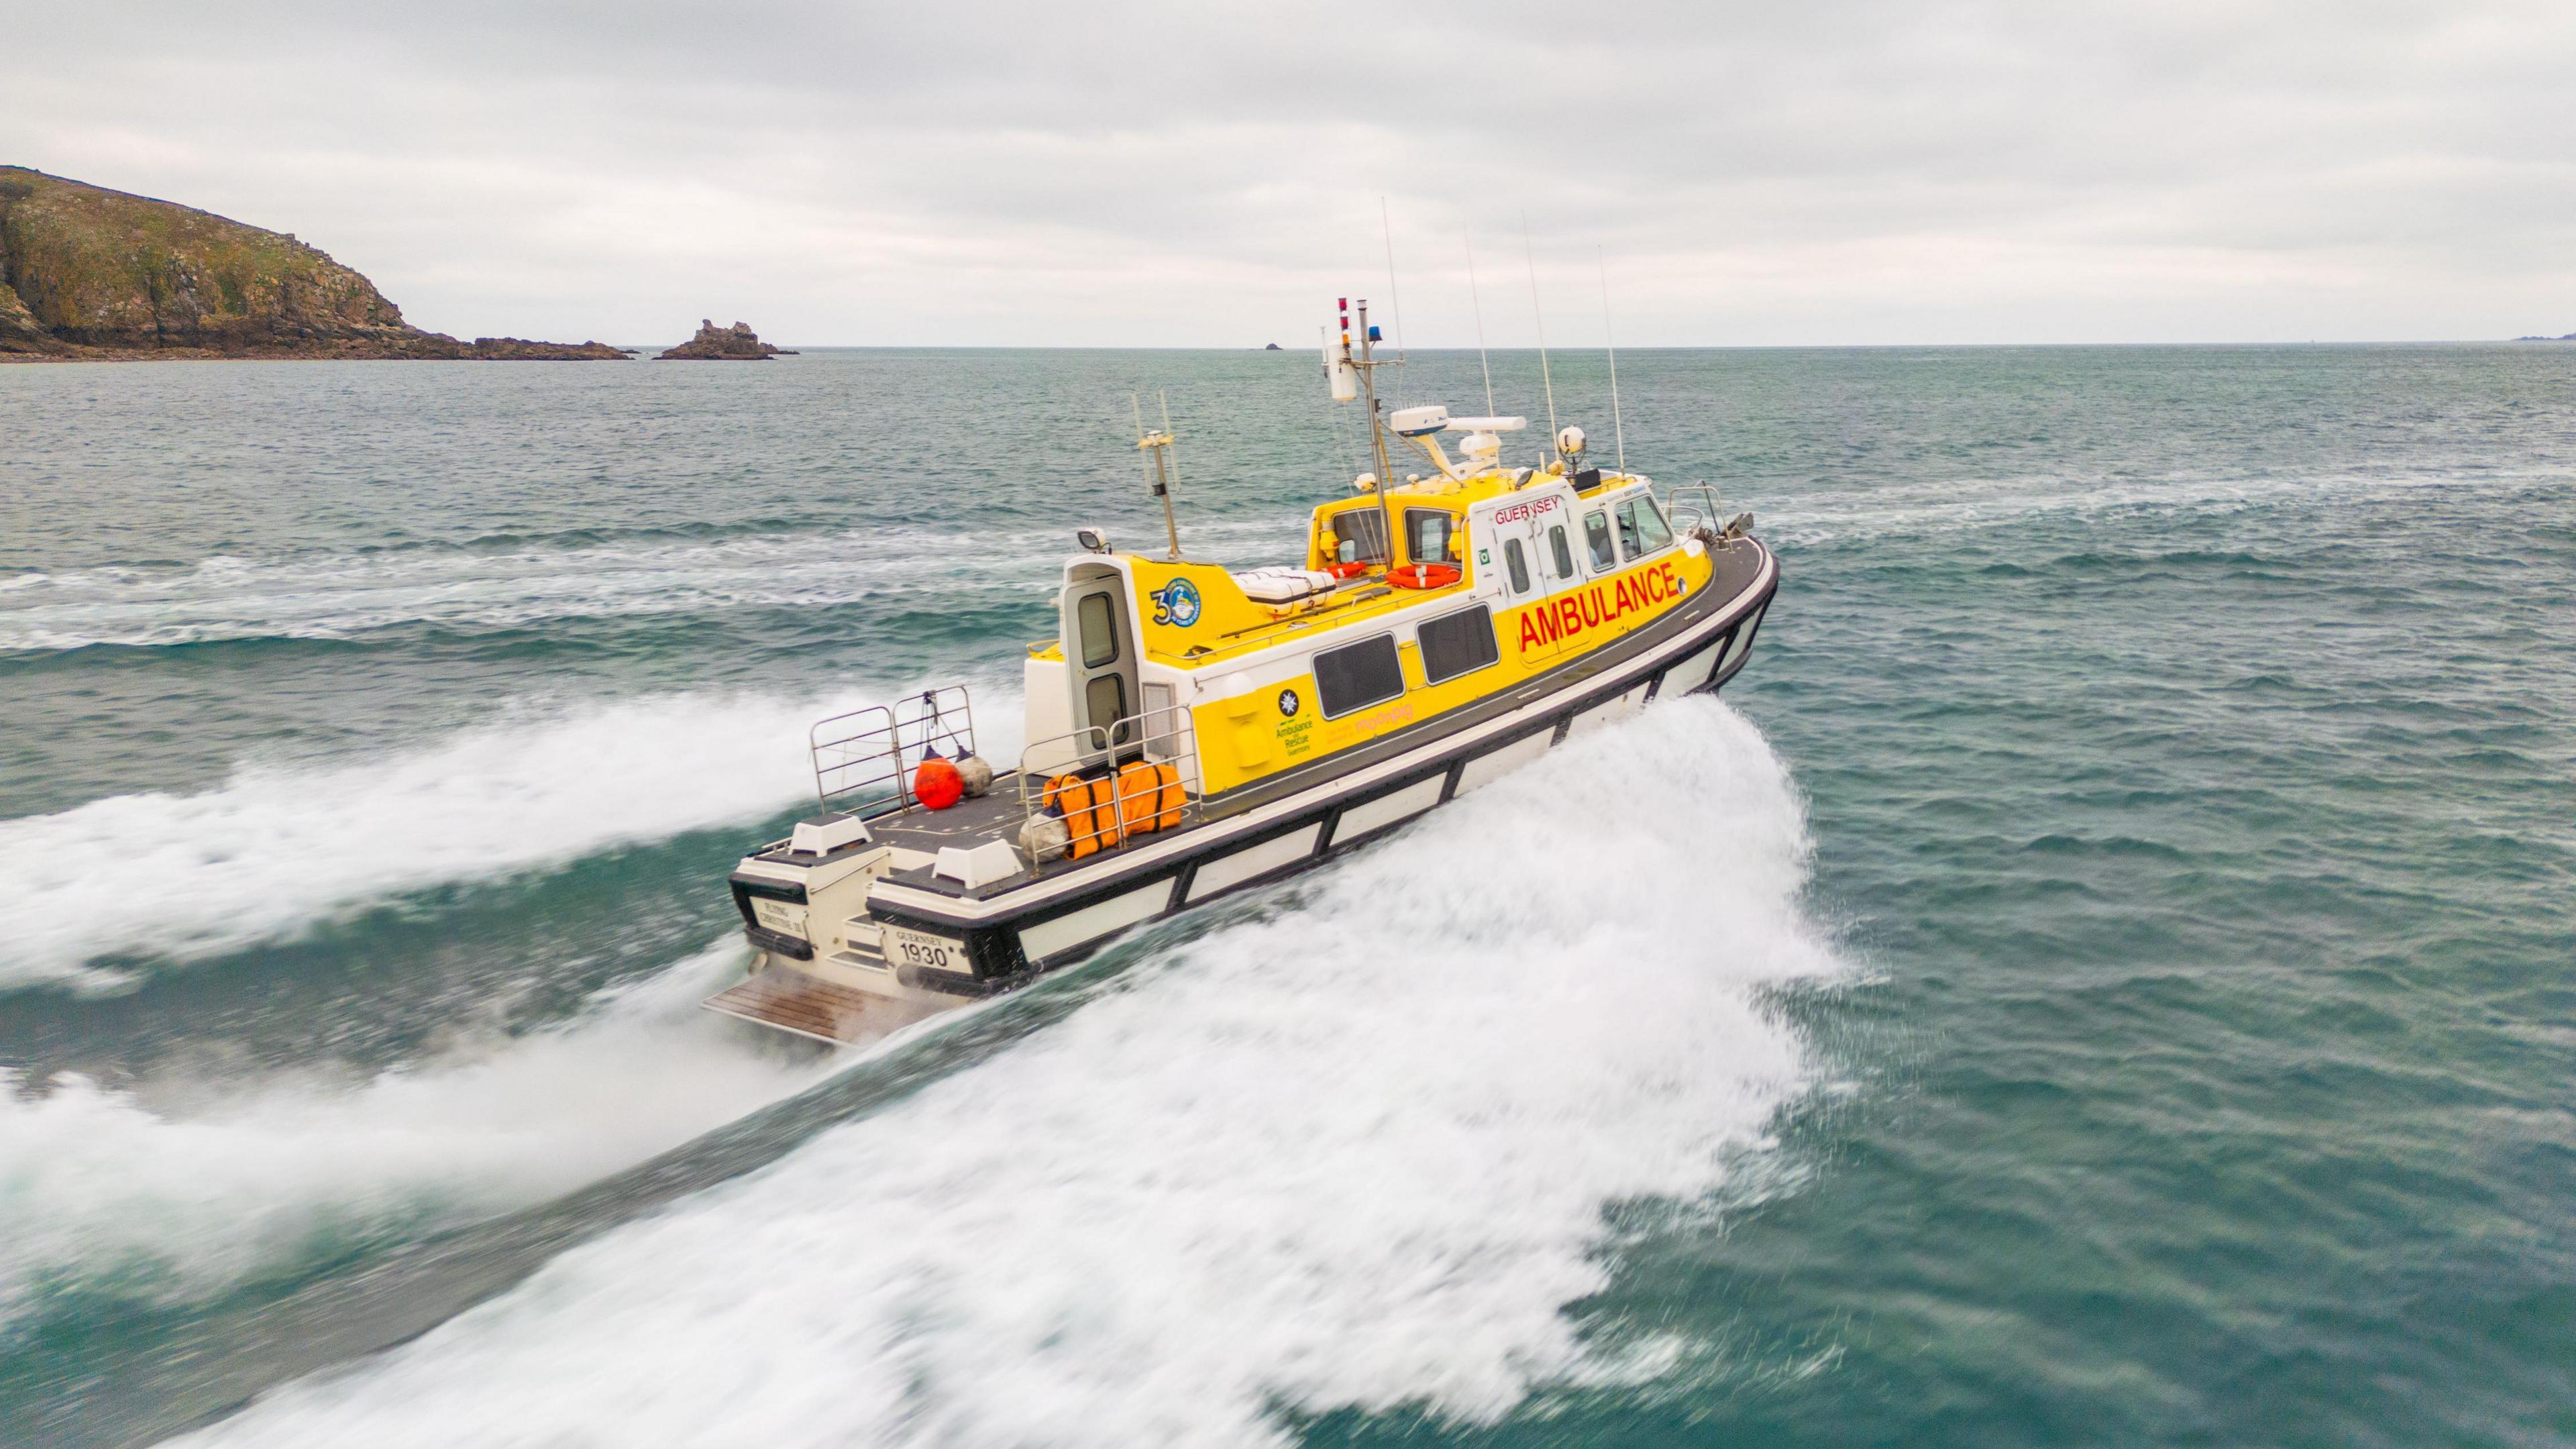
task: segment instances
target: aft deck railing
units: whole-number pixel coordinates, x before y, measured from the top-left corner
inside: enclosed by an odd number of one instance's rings
[[[975,752],[971,699],[964,685],[928,690],[888,706],[874,706],[829,718],[814,725],[808,736],[818,798],[824,813],[844,812],[866,816],[912,806],[912,773],[931,748],[951,759]]]
[[[1099,850],[1117,849],[1133,836],[1183,827],[1199,818],[1203,791],[1192,714],[1186,707],[1175,704],[1149,708],[1104,726],[1090,726],[1029,744],[1023,751],[1016,777],[1023,819],[1022,841],[1029,839],[1028,822],[1050,814],[1048,787],[1053,779],[1069,775],[1111,783],[1117,826],[1090,829],[1080,836]],[[1128,820],[1156,818],[1159,802],[1149,798],[1163,787],[1158,780],[1130,782],[1118,767],[1139,760],[1172,767],[1184,795],[1180,822],[1137,830],[1125,828]],[[1067,852],[1075,845],[1074,832],[1068,824]],[[1041,873],[1049,862],[1032,860]]]

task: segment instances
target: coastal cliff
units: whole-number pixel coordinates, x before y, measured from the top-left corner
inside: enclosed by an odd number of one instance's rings
[[[116,192],[21,167],[0,166],[0,360],[251,358],[623,360],[625,353],[600,343],[566,344],[486,337],[471,343],[412,327],[367,278],[297,239],[168,202]]]

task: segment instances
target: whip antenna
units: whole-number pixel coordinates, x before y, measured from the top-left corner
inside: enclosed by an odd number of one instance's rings
[[[1471,285],[1471,301],[1474,311],[1479,347],[1480,367],[1483,373],[1488,416],[1494,415],[1495,411],[1489,364],[1481,319],[1481,302],[1473,263],[1471,235],[1462,232],[1462,242],[1465,246],[1467,266]]]
[[[1596,258],[1600,267],[1604,311],[1605,345],[1608,354],[1610,382],[1614,409],[1614,436],[1617,448],[1617,465],[1621,474],[1625,475],[1624,454],[1624,430],[1621,418],[1615,356],[1615,340],[1612,334],[1610,305],[1606,276],[1606,259],[1600,247],[1596,247]]]
[[[1551,449],[1555,449],[1555,437],[1558,432],[1558,422],[1553,396],[1552,381],[1544,335],[1543,315],[1540,311],[1535,275],[1534,253],[1531,249],[1529,230],[1525,214],[1523,220],[1525,251],[1535,320],[1537,324],[1544,386],[1549,410]]]
[[[1394,313],[1399,368],[1405,363],[1407,356],[1404,341],[1400,296],[1396,281],[1396,273],[1391,244],[1391,224],[1388,214],[1386,198],[1381,195],[1382,238],[1384,242],[1389,278],[1389,290]],[[1402,405],[1402,391],[1400,381],[1396,391],[1396,403]]]

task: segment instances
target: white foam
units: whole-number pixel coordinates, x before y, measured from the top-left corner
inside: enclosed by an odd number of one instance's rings
[[[1427,1405],[1445,1416],[1488,1421],[1582,1360],[1568,1305],[1608,1283],[1603,1205],[1637,1196],[1698,1202],[1727,1182],[1810,1071],[1795,1036],[1759,1004],[1760,987],[1834,969],[1796,905],[1807,855],[1800,809],[1782,767],[1739,715],[1703,699],[1660,706],[1632,725],[1595,734],[1300,887],[1300,902],[1252,911],[1140,966],[1052,1027],[879,1113],[824,1134],[777,1165],[570,1252],[514,1292],[356,1369],[294,1384],[188,1441],[199,1446],[872,1444],[1152,1446],[1282,1442],[1271,1407]]]
[[[113,566],[18,575],[0,583],[0,650],[67,650],[94,645],[157,646],[239,638],[344,638],[398,625],[425,624],[462,631],[518,628],[566,619],[705,613],[740,607],[825,607],[924,589],[952,599],[966,589],[1006,589],[1041,597],[1055,586],[1048,565],[1072,550],[1069,534],[1054,530],[979,535],[969,542],[950,531],[893,527],[822,533],[751,534],[729,539],[312,554],[277,557],[213,556],[185,566]],[[1294,550],[1297,532],[1218,521],[1193,528],[1193,543],[1203,548],[1245,540]]]
[[[762,817],[812,794],[806,735],[812,721],[858,702],[680,694],[616,703],[549,720],[479,729],[391,758],[295,768],[244,765],[220,788],[196,794],[147,793],[97,800],[56,814],[0,820],[0,988],[52,980],[110,986],[121,978],[82,962],[124,952],[192,959],[282,937],[400,891],[559,864],[619,846]],[[1018,733],[1016,699],[991,699],[977,719],[994,742]]]
[[[293,1264],[328,1244],[418,1228],[538,1202],[672,1146],[817,1080],[829,1061],[762,1053],[744,1030],[696,1009],[697,1001],[743,967],[745,948],[727,943],[601,999],[569,1024],[355,1082],[305,1074],[213,1089],[157,1082],[145,1098],[66,1077],[33,1097],[0,1083],[0,1324],[24,1313],[30,1295],[61,1282],[164,1300],[193,1297],[274,1266]]]
[[[2040,475],[1957,478],[1804,491],[1766,508],[1758,535],[1779,544],[1817,546],[1844,540],[1959,533],[2010,525],[2041,517],[2084,519],[2123,513],[2159,518],[2228,514],[2273,506],[2346,501],[2384,492],[2469,487],[2489,490],[2501,480],[2524,486],[2554,487],[2570,479],[2563,470],[2529,471],[2500,468],[2420,474],[2392,472],[2270,475],[2209,475],[2182,473],[2139,477]],[[1730,498],[1721,511],[1731,511],[1738,501]]]

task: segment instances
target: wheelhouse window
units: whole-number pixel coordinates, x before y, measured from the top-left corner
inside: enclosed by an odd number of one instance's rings
[[[1641,493],[1619,503],[1616,510],[1618,533],[1623,557],[1630,563],[1645,554],[1661,549],[1672,542],[1672,534],[1650,496]]]
[[[1104,593],[1093,593],[1080,599],[1076,605],[1082,664],[1087,669],[1109,666],[1118,660],[1119,651],[1114,611],[1110,596]]]
[[[1530,571],[1521,540],[1517,538],[1504,540],[1504,555],[1511,588],[1515,595],[1529,593],[1531,586]]]
[[[1549,542],[1555,576],[1560,579],[1570,579],[1576,577],[1576,567],[1566,528],[1561,524],[1550,527]]]
[[[1382,635],[1369,640],[1318,653],[1313,660],[1320,711],[1326,719],[1334,718],[1402,695],[1405,689],[1397,644],[1392,635]]]
[[[1390,557],[1384,521],[1375,508],[1350,510],[1333,516],[1330,521],[1333,561],[1341,563],[1386,563]]]
[[[1455,517],[1445,510],[1415,508],[1405,510],[1404,521],[1409,557],[1416,563],[1459,563]]]
[[[1585,517],[1583,526],[1592,569],[1597,573],[1614,569],[1618,562],[1607,513],[1596,510]]]
[[[1422,623],[1417,631],[1425,682],[1435,685],[1499,662],[1498,646],[1488,607],[1480,604]]]

